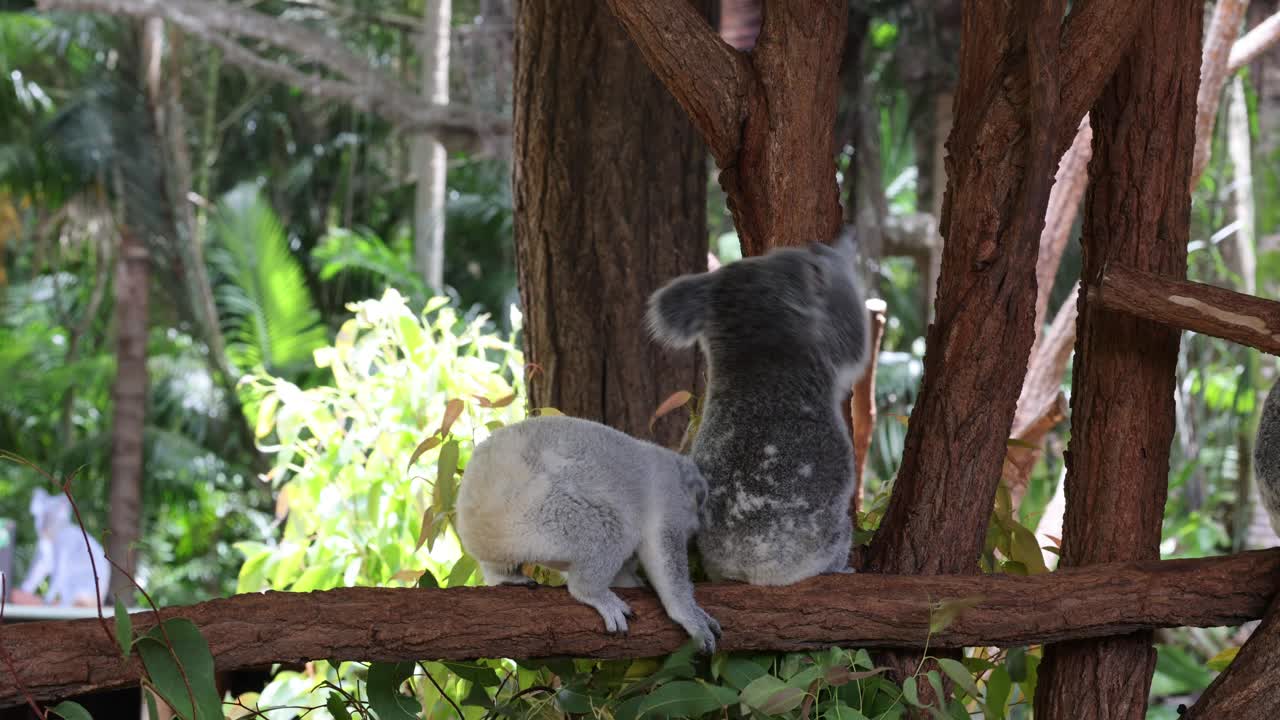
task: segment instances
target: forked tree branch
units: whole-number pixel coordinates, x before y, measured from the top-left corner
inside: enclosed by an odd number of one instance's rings
[[[1120,61],[1131,45],[1131,41],[1149,6],[1141,2],[1113,2],[1109,0],[1076,0],[1064,23],[1062,33],[1062,46],[1059,58],[1061,93],[1059,116],[1068,124],[1060,128],[1058,152],[1062,152],[1071,144],[1077,133],[1076,122],[1085,115],[1111,77]]]
[[[948,576],[828,575],[786,587],[710,584],[697,586],[698,602],[724,626],[721,650],[797,650],[820,647],[914,647],[1013,646],[1123,634],[1142,628],[1233,625],[1261,617],[1280,583],[1280,549],[1201,559],[1109,564],[1026,577],[1004,575]],[[321,658],[369,661],[565,656],[591,658],[647,657],[670,653],[687,639],[648,590],[620,589],[636,613],[629,636],[604,635],[597,612],[573,600],[564,589],[496,587],[441,590],[350,588],[319,592],[247,594],[161,611],[162,616],[192,619],[209,642],[219,672]],[[93,619],[0,625],[0,649],[14,657],[21,685],[41,702],[138,682],[137,664],[121,660],[119,647]],[[931,606],[949,601],[974,602],[941,631],[930,634]],[[0,708],[23,702],[20,686],[9,673],[0,673]],[[144,632],[156,622],[151,612],[133,615],[135,632]]]
[[[1104,272],[1099,285],[1089,288],[1090,298],[1105,308],[1160,323],[1181,330],[1190,330],[1235,342],[1274,355],[1280,355],[1280,303],[1197,282],[1172,279],[1113,263]]]
[[[754,77],[746,57],[725,42],[688,0],[608,0],[609,7],[627,31],[650,67],[689,116],[722,168],[731,164],[741,142],[741,127],[745,118],[747,100]]]

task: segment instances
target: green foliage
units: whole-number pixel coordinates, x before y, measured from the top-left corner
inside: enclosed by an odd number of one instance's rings
[[[315,349],[314,362],[331,376],[326,383],[305,391],[283,378],[261,373],[245,379],[253,423],[275,460],[270,476],[277,491],[278,516],[287,516],[280,539],[240,545],[247,558],[239,576],[239,591],[324,589],[344,585],[384,585],[393,581],[411,584],[425,568],[448,584],[466,584],[472,573],[451,572],[461,555],[455,538],[447,534],[460,467],[493,422],[508,423],[523,415],[512,403],[523,383],[522,357],[511,340],[484,333],[484,317],[464,324],[444,297],[431,300],[422,314],[414,314],[398,291],[388,290],[381,298],[353,304],[354,317],[344,322],[333,344]],[[412,468],[405,465],[423,438],[439,427],[438,442],[418,453]],[[453,419],[449,424],[425,427],[446,418],[447,410]],[[419,470],[423,465],[438,468],[427,477]]]
[[[261,368],[276,374],[295,373],[311,362],[311,352],[325,342],[325,332],[320,315],[312,303],[300,264],[291,252],[284,229],[272,210],[253,185],[244,184],[229,192],[223,199],[215,218],[213,235],[216,241],[209,254],[213,266],[219,270],[222,282],[217,284],[217,302],[228,343],[227,356],[243,373]]]

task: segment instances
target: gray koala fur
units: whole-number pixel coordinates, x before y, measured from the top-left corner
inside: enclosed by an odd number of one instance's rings
[[[721,626],[696,604],[688,568],[688,544],[698,525],[698,507],[706,498],[708,485],[692,459],[583,418],[537,417],[498,430],[477,446],[465,470],[456,505],[456,530],[463,546],[480,563],[487,585],[534,583],[518,571],[521,563],[536,563],[565,572],[569,594],[600,612],[608,632],[626,632],[630,607],[609,588],[642,585],[634,570],[638,559],[669,617],[700,642],[705,653],[713,652]]]
[[[1265,401],[1257,433],[1254,455],[1255,471],[1262,501],[1270,517],[1272,526],[1276,533],[1280,535],[1280,391],[1280,382],[1272,387]]]
[[[785,585],[822,573],[847,572],[852,528],[849,509],[853,485],[853,448],[839,405],[865,367],[869,355],[867,313],[855,273],[856,248],[851,234],[844,234],[833,247],[818,242],[807,248],[788,248],[729,264],[712,272],[679,277],[650,296],[648,318],[653,337],[665,345],[678,348],[699,344],[707,359],[709,379],[703,417],[692,447],[692,455],[711,487],[696,542],[709,577],[766,585]]]

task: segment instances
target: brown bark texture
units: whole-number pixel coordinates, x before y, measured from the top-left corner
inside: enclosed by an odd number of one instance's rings
[[[136,566],[134,547],[140,535],[144,432],[148,383],[147,362],[147,339],[150,263],[148,250],[132,229],[126,227],[120,233],[121,243],[115,280],[116,374],[112,387],[113,408],[110,467],[109,532],[106,551],[130,574],[134,574]],[[133,591],[131,582],[118,572],[111,572],[110,590],[116,598],[129,599]],[[98,572],[109,572],[106,567]]]
[[[669,353],[650,342],[644,323],[646,298],[663,283],[680,274],[706,269],[705,149],[683,112],[648,68],[612,14],[591,0],[537,0],[520,3],[517,15],[514,162],[515,238],[528,363],[530,401],[534,407],[551,406],[571,415],[600,421],[638,437],[650,437],[649,419],[659,404],[675,390],[697,391],[697,352]],[[674,416],[658,421],[655,441],[675,448],[684,429]]]
[[[1110,47],[1130,35],[1139,17],[1129,6],[1085,1],[1076,3],[1057,43],[1061,5],[1017,4],[1017,19],[1003,2],[965,3],[956,119],[948,144],[948,188],[943,216],[944,243],[935,322],[929,330],[923,383],[906,437],[903,461],[885,519],[870,549],[870,567],[876,571],[904,573],[975,573],[1005,455],[1006,437],[991,427],[1011,427],[1020,389],[1034,335],[1035,269],[1050,188],[1060,152],[1068,147],[1086,110],[1080,99],[1095,97],[1120,55]],[[1063,83],[1055,85],[1053,69],[1061,69]]]
[[[750,55],[728,45],[687,0],[609,0],[608,4],[653,69],[688,114],[714,156],[745,255],[759,255],[774,247],[803,245],[816,240],[834,240],[842,218],[834,164],[833,130],[839,91],[838,73],[845,40],[848,4],[842,0],[820,0],[808,3],[764,0],[763,22]]]
[[[1028,577],[1002,575],[940,576],[825,575],[783,588],[730,583],[698,585],[697,601],[724,626],[721,649],[793,651],[835,645],[844,647],[907,646],[937,648],[1028,645],[1064,639],[1101,637],[1152,627],[1233,625],[1262,617],[1280,582],[1280,548],[1211,558],[1102,565]],[[370,661],[542,657],[625,658],[667,655],[688,639],[682,630],[668,619],[652,592],[635,588],[617,590],[637,613],[627,636],[607,636],[596,611],[570,598],[565,588],[500,587],[447,589],[351,588],[305,593],[245,594],[162,611],[163,617],[189,617],[207,637],[219,671],[322,658]],[[17,660],[18,679],[38,700],[49,700],[137,682],[139,668],[121,660],[118,646],[95,619],[1,625],[0,648]],[[931,608],[952,599],[976,600],[944,629],[929,635]],[[22,702],[14,677],[0,671],[0,708]],[[133,614],[134,632],[144,632],[154,624],[153,613]]]
[[[1276,687],[1276,670],[1280,665],[1280,596],[1276,597],[1260,626],[1253,633],[1232,662],[1210,685],[1191,708],[1182,716],[1182,720],[1216,720],[1220,718],[1263,719],[1280,718],[1280,693]]]
[[[1089,290],[1089,299],[1100,307],[1158,323],[1180,330],[1188,330],[1228,340],[1275,355],[1280,355],[1280,302],[1265,299],[1206,284],[1178,279],[1120,264],[1112,264],[1106,268],[1098,284]]]
[[[1190,206],[1191,149],[1195,142],[1196,97],[1200,60],[1202,5],[1196,0],[1143,0],[1149,11],[1115,74],[1090,113],[1095,133],[1084,221],[1082,284],[1097,284],[1111,263],[1124,263],[1173,278],[1185,278]],[[1085,293],[1080,299],[1072,399],[1072,434],[1067,456],[1066,507],[1061,567],[1075,567],[1099,562],[1157,559],[1174,426],[1174,390],[1179,333],[1167,327],[1095,306]],[[1069,643],[1048,647],[1040,670],[1035,709],[1037,718],[1143,718],[1156,656],[1150,631],[1093,643]]]

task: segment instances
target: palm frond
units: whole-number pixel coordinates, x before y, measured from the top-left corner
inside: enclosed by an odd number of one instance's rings
[[[281,222],[253,184],[242,184],[225,195],[216,213],[210,259],[221,278],[214,292],[228,341],[228,356],[241,371],[264,369],[276,375],[299,370],[310,363],[312,351],[326,342],[326,331],[306,284],[302,268],[292,253]]]

